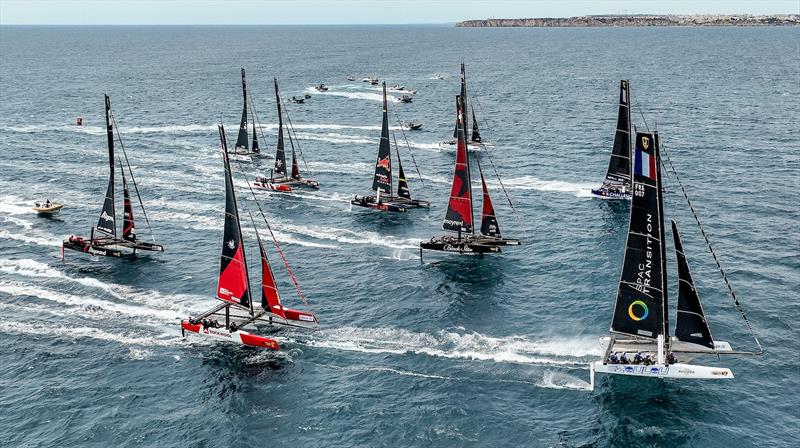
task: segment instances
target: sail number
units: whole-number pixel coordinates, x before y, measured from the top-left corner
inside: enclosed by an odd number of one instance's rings
[[[635,185],[634,183],[634,195],[638,197],[644,197],[645,193],[644,185],[640,183],[636,183]]]

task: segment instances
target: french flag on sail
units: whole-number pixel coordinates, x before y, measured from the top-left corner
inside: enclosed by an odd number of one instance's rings
[[[636,150],[635,165],[635,174],[647,177],[653,180],[656,180],[656,161],[655,157],[639,149]]]

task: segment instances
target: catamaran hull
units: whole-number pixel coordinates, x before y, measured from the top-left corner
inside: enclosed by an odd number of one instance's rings
[[[600,189],[591,189],[592,196],[603,199],[616,200],[630,200],[633,196],[629,193],[625,193],[610,191],[602,188]]]
[[[110,243],[100,243],[78,237],[72,237],[62,242],[62,259],[63,257],[64,249],[68,249],[90,254],[93,256],[105,256],[119,258],[124,258],[135,257],[137,251],[151,251],[164,252],[163,246],[154,243],[138,242],[130,242],[122,240]]]
[[[256,181],[251,184],[256,188],[264,189],[276,192],[292,192],[297,187],[319,189],[319,182],[313,179],[306,179],[302,180],[296,180],[281,182],[262,182]]]
[[[687,379],[733,379],[734,375],[730,369],[724,368],[678,363],[667,365],[663,365],[653,364],[648,366],[641,364],[605,364],[601,361],[594,361],[590,366],[590,380],[591,388],[594,389],[595,373],[601,373],[626,376],[632,376],[656,378]]]
[[[468,151],[475,151],[492,149],[494,148],[494,144],[487,142],[483,143],[475,142],[468,142],[467,147]],[[439,150],[451,151],[455,151],[457,147],[456,141],[444,141],[439,144]]]
[[[354,205],[379,211],[386,212],[397,212],[402,213],[407,211],[407,205],[394,202],[376,202],[374,197],[362,197],[356,196],[350,201],[351,205]]]
[[[279,350],[279,344],[275,340],[265,337],[252,334],[243,330],[231,331],[225,328],[212,328],[206,327],[201,324],[193,324],[184,320],[181,323],[182,332],[188,331],[198,334],[198,335],[240,344],[242,345],[275,350]]]
[[[496,253],[500,253],[501,249],[496,245],[492,245],[461,241],[446,241],[434,240],[432,241],[420,242],[420,251],[425,250],[438,251],[462,254],[473,254]]]

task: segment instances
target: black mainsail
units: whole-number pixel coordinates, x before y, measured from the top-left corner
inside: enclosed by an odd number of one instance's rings
[[[673,219],[671,223],[676,254],[678,271],[678,289],[677,312],[675,331],[675,337],[681,341],[701,345],[713,349],[714,345],[708,324],[694,284],[682,243],[675,221]]]
[[[606,178],[609,182],[629,185],[631,181],[631,125],[630,102],[630,88],[628,80],[620,80],[620,87],[618,118],[614,141]]]
[[[109,96],[105,94],[105,109],[107,129],[107,141],[109,161],[109,179],[104,201],[100,216],[95,229],[110,236],[116,237],[115,213],[115,175],[113,121],[111,116],[110,101]]]
[[[389,136],[388,113],[387,104],[386,83],[383,81],[383,110],[381,134],[373,181],[372,189],[381,193],[388,194],[391,198],[392,192],[391,156]]]
[[[248,103],[246,82],[245,69],[241,67],[241,73],[243,97],[243,108],[238,135],[235,147],[235,150],[243,149],[248,150],[248,131],[247,127],[248,121],[248,109],[247,105]]]
[[[668,336],[667,325],[667,294],[666,281],[663,206],[657,135],[650,133],[636,133],[635,171],[633,181],[633,196],[631,204],[630,221],[623,266],[619,283],[611,329],[612,332],[627,334],[639,337],[654,339],[659,335]]]
[[[464,131],[469,128],[468,122],[467,95],[466,79],[465,68],[465,64],[461,63],[460,67],[461,73],[461,77],[460,96],[459,94],[460,102],[460,109],[459,116],[462,121]],[[454,131],[453,136],[454,140],[458,138],[459,123],[457,122]]]
[[[277,79],[274,77],[274,85],[277,105],[278,117],[278,130],[277,149],[275,158],[274,173],[281,177],[285,177],[287,172],[286,169],[286,162],[284,142],[283,123],[282,103],[280,97]]]

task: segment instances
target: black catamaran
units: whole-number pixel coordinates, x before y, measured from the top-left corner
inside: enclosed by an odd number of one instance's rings
[[[319,188],[319,182],[313,178],[303,178],[301,172],[295,149],[295,144],[296,138],[293,139],[291,128],[288,131],[289,140],[291,147],[291,173],[287,172],[286,156],[284,142],[284,126],[283,117],[286,112],[283,109],[276,77],[274,83],[278,115],[278,130],[277,147],[274,167],[270,174],[270,177],[256,177],[253,186],[274,191],[283,192],[289,192],[293,191],[293,187],[306,187],[315,189]]]
[[[631,199],[631,171],[632,167],[631,152],[631,117],[630,86],[628,80],[621,80],[620,85],[618,117],[613,145],[607,173],[602,185],[596,189],[592,189],[592,194],[597,197],[607,199]]]
[[[241,73],[243,97],[243,107],[239,130],[234,152],[234,154],[247,156],[260,153],[260,150],[257,135],[255,113],[248,114],[248,106],[249,100],[245,73],[245,69],[241,67]],[[252,146],[249,145],[248,124],[248,120],[252,116]]]
[[[395,150],[398,166],[398,187],[396,196],[393,190],[392,179],[391,146],[389,135],[386,83],[383,82],[383,110],[381,135],[373,179],[372,189],[376,191],[376,195],[361,196],[355,195],[350,204],[381,211],[404,212],[411,208],[430,207],[430,202],[418,199],[413,199],[403,170],[398,147],[395,140]]]
[[[501,252],[500,246],[522,244],[519,240],[502,238],[499,225],[480,164],[477,159],[481,179],[483,198],[483,204],[481,220],[480,235],[476,235],[473,220],[473,206],[472,183],[469,154],[467,148],[463,122],[464,115],[462,109],[464,104],[459,94],[456,98],[457,120],[459,124],[457,135],[457,147],[454,174],[448,206],[442,228],[447,231],[456,232],[458,236],[446,235],[432,238],[428,241],[420,242],[420,257],[423,249],[428,250],[475,254]]]
[[[596,371],[602,373],[660,378],[707,379],[721,379],[734,378],[730,369],[687,364],[692,358],[700,355],[745,354],[745,352],[733,352],[729,343],[713,340],[688,264],[676,223],[671,221],[677,262],[678,280],[677,316],[674,335],[670,337],[665,229],[659,134],[638,132],[635,137],[635,166],[633,180],[633,193],[627,242],[610,331],[613,335],[603,338],[606,348],[604,358],[589,365],[592,388]]]
[[[155,242],[145,210],[123,145],[121,145],[125,162],[124,166],[121,158],[117,155],[119,164],[123,190],[123,222],[121,239],[117,235],[115,204],[115,181],[114,119],[111,110],[109,97],[105,94],[104,99],[107,130],[107,142],[109,161],[109,179],[104,202],[97,225],[91,229],[91,233],[89,238],[73,235],[62,242],[62,259],[64,248],[99,256],[124,257],[136,256],[137,251],[164,251],[163,246]],[[138,240],[135,228],[133,210],[128,184],[125,175],[126,165],[131,177],[136,195],[153,239],[153,243]]]
[[[216,296],[221,303],[207,311],[181,322],[182,333],[189,331],[200,335],[234,342],[244,345],[279,350],[279,344],[273,339],[251,333],[242,329],[246,326],[260,324],[274,324],[303,327],[317,325],[317,319],[313,313],[286,308],[282,304],[269,261],[254,221],[253,223],[259,247],[262,271],[261,292],[261,305],[256,307],[251,292],[251,288],[239,215],[234,188],[224,128],[220,124],[219,131],[225,175],[226,197],[224,236],[221,250],[220,267]],[[297,283],[288,265],[284,259],[288,271],[296,285]],[[278,251],[283,256],[281,251],[273,235],[273,240]]]
[[[461,112],[460,117],[457,117],[452,140],[445,141],[440,145],[456,146],[458,141],[458,130],[460,125],[458,120],[460,119],[464,129],[469,129],[469,112],[471,109],[472,125],[471,129],[472,131],[467,142],[467,149],[484,149],[494,147],[491,143],[483,141],[479,129],[474,107],[468,109],[466,76],[465,69],[465,64],[461,63],[460,67],[461,71],[461,83],[460,94],[461,102],[460,106]]]

